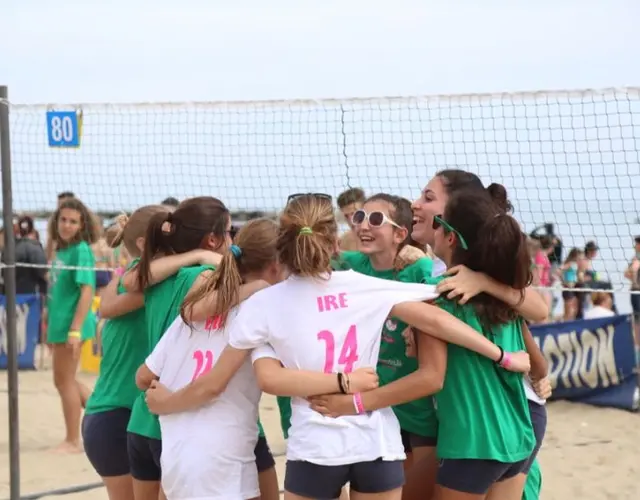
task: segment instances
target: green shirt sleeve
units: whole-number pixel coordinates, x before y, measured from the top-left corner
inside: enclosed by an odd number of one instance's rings
[[[82,268],[75,270],[74,282],[79,286],[88,285],[95,289],[95,259],[92,251],[89,245],[85,241],[78,244],[76,251],[76,266]]]

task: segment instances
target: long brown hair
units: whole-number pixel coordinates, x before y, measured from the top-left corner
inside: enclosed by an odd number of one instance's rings
[[[48,225],[48,233],[56,249],[64,248],[78,243],[84,241],[91,245],[97,242],[100,237],[102,229],[97,223],[97,219],[91,211],[77,198],[68,198],[61,202],[59,206],[51,218]],[[61,239],[58,229],[58,222],[62,209],[68,209],[77,211],[80,215],[80,228],[72,241],[66,242]]]
[[[292,274],[307,277],[319,277],[324,274],[331,271],[331,261],[336,251],[338,238],[337,233],[338,228],[332,205],[330,200],[312,195],[305,195],[290,201],[281,215],[277,247],[280,262],[287,267]]]
[[[468,246],[466,250],[458,243],[453,250],[451,266],[463,264],[474,271],[483,272],[495,280],[518,290],[524,297],[524,290],[531,282],[532,278],[528,246],[526,236],[515,219],[504,212],[504,206],[497,205],[486,191],[472,190],[463,190],[453,195],[445,207],[444,220],[459,232],[465,240]],[[514,320],[518,315],[510,306],[486,293],[482,293],[472,299],[478,315],[487,326],[502,324]]]
[[[150,282],[150,266],[153,259],[159,255],[180,254],[199,248],[207,236],[212,234],[224,241],[230,217],[229,211],[221,200],[211,197],[197,197],[183,201],[173,213],[165,207],[150,218],[145,237],[145,245],[138,266],[138,284],[140,289],[144,290]]]
[[[276,243],[278,234],[278,226],[273,220],[261,218],[252,220],[243,225],[235,237],[234,244],[224,256],[218,268],[200,287],[185,298],[181,308],[181,317],[187,323],[191,323],[188,319],[195,304],[214,291],[218,292],[215,306],[209,315],[213,317],[219,317],[221,321],[220,325],[224,326],[228,312],[239,303],[239,290],[248,274],[262,272],[277,259]]]

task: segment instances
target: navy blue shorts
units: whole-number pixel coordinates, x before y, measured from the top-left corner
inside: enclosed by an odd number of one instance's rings
[[[405,430],[401,430],[401,434],[402,442],[404,447],[405,453],[411,453],[414,448],[427,447],[435,447],[437,444],[437,437],[427,437],[416,434]]]
[[[162,441],[157,439],[150,438],[130,432],[127,432],[127,445],[131,474],[134,479],[141,481],[160,481],[161,477],[161,471],[160,460],[162,448]]]
[[[352,490],[365,494],[381,493],[394,490],[404,485],[404,476],[403,461],[384,461],[379,459],[374,461],[343,465],[329,466],[319,465],[304,461],[287,461],[284,486],[285,490],[291,493],[305,497],[321,500],[331,500],[339,498],[343,486],[349,483]]]
[[[257,467],[258,473],[268,470],[275,466],[275,461],[269,447],[265,437],[261,436],[258,440],[256,446],[254,450],[255,458],[255,462]]]
[[[471,459],[444,459],[440,460],[436,483],[439,485],[455,491],[479,495],[485,494],[494,483],[509,479],[521,473],[528,462],[528,458],[522,461],[514,463],[506,463],[493,460]]]
[[[528,474],[529,471],[533,463],[536,458],[542,444],[546,432],[547,422],[547,413],[546,406],[538,404],[529,400],[528,402],[533,430],[536,440],[536,444],[533,451],[526,464],[523,472]]]
[[[120,408],[112,410],[93,414],[85,414],[82,423],[82,435],[86,454],[92,466],[101,477],[112,477],[126,475],[130,473],[129,461],[127,447],[127,426],[132,412],[126,408]]]

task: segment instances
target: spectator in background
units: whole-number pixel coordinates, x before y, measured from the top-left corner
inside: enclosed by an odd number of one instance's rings
[[[585,281],[598,281],[598,276],[597,272],[593,268],[593,260],[597,257],[599,249],[595,241],[590,241],[586,243],[584,250],[584,255],[586,262]]]
[[[114,255],[114,251],[108,244],[105,237],[106,232],[103,227],[103,221],[101,217],[94,215],[95,220],[99,233],[99,238],[91,247],[94,254],[96,271],[95,275],[96,279],[96,293],[99,294],[103,288],[107,286],[112,279],[113,271],[117,266],[116,260]]]
[[[613,309],[613,299],[612,294],[605,292],[598,291],[591,294],[591,299],[593,306],[588,310],[584,312],[584,319],[592,319],[615,316]]]
[[[58,201],[58,207],[60,206],[62,202],[66,201],[68,199],[75,198],[75,194],[73,192],[69,191],[65,191],[60,193],[59,193],[57,197]]]
[[[630,291],[639,293],[635,294],[631,294],[631,303],[634,315],[636,347],[639,363],[640,361],[640,236],[636,236],[634,241],[635,245],[635,253],[627,269],[624,274],[625,278],[630,281]]]
[[[353,214],[363,206],[365,199],[365,194],[362,188],[350,188],[339,195],[337,199],[338,206],[350,229],[346,233],[341,236],[339,243],[341,251],[356,251],[358,246],[354,226],[352,220]]]
[[[163,200],[161,204],[170,207],[174,208],[178,207],[180,202],[175,198],[173,197],[168,197],[164,200]]]
[[[33,218],[26,216],[22,216],[18,220],[14,230],[16,238],[16,264],[32,264],[44,267],[28,267],[16,266],[16,290],[17,294],[38,294],[46,296],[47,290],[47,275],[48,269],[45,267],[47,263],[45,252],[41,244],[36,235]]]
[[[549,288],[552,284],[552,276],[551,263],[548,255],[554,250],[554,243],[552,238],[548,236],[542,236],[540,240],[534,255],[533,281],[537,284],[537,286]],[[550,311],[552,310],[552,291],[547,289],[548,290],[540,290]]]
[[[566,260],[558,269],[558,276],[562,282],[562,288],[569,289],[575,288],[578,282],[582,282],[583,278],[583,273],[580,268],[580,263],[584,261],[584,257],[582,251],[577,248],[572,248],[567,256]],[[576,293],[571,290],[563,290],[562,295],[564,306],[564,321],[570,321],[576,318],[578,310],[578,298]]]

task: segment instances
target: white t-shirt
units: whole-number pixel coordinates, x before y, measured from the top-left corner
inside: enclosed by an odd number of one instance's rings
[[[540,405],[546,405],[546,400],[539,397],[535,392],[528,377],[524,376],[523,379],[523,384],[525,392],[527,399],[531,401]]]
[[[326,279],[310,279],[293,276],[282,282],[257,293],[240,305],[238,316],[229,329],[229,345],[239,349],[251,349],[269,344],[273,348],[274,356],[287,368],[330,373],[349,372],[362,367],[376,367],[380,348],[382,327],[394,305],[402,302],[432,299],[436,297],[435,287],[421,284],[407,284],[370,277],[351,271],[332,272]],[[304,399],[292,397],[292,415],[287,448],[287,459],[307,461],[319,465],[343,465],[380,459],[399,460],[405,458],[398,422],[391,408],[387,408],[357,416],[328,418],[312,410]]]
[[[445,262],[438,258],[439,257],[434,256],[432,260],[433,260],[432,269],[432,277],[438,277],[445,273],[447,269],[447,266]]]
[[[589,309],[585,311],[583,315],[584,319],[594,319],[599,318],[610,317],[615,316],[615,313],[611,310],[601,306],[594,306]]]
[[[160,416],[163,449],[161,459],[163,489],[169,499],[201,499],[240,500],[259,496],[258,477],[255,461],[254,449],[258,439],[258,411],[261,392],[257,384],[251,363],[248,358],[231,380],[223,393],[205,406],[193,411]],[[146,360],[146,365],[159,378],[160,382],[173,391],[179,390],[213,367],[227,344],[226,332],[234,321],[236,310],[229,314],[225,330],[207,328],[204,322],[194,324],[192,329],[178,317],[172,324]]]

